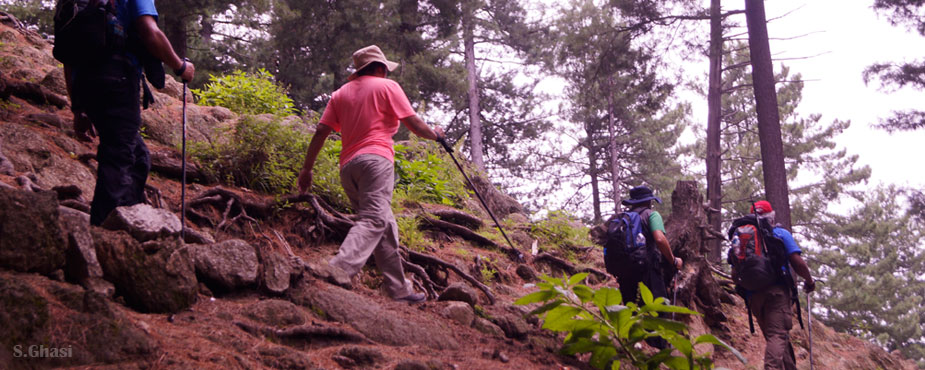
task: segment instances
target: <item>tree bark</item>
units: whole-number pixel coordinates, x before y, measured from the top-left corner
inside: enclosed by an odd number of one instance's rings
[[[178,57],[182,58],[186,58],[188,45],[187,36],[186,17],[180,14],[163,14],[164,32],[174,50]]]
[[[607,96],[608,100],[609,126],[611,163],[612,183],[612,197],[614,201],[614,212],[615,214],[620,212],[621,199],[620,184],[617,143],[614,113],[613,93],[614,81],[612,75],[609,79],[609,87]],[[596,222],[600,220],[595,220]]]
[[[767,199],[772,205],[776,213],[776,220],[786,228],[791,228],[790,207],[788,193],[787,176],[784,160],[780,121],[777,100],[764,6],[764,0],[745,0],[746,19],[749,37],[749,45],[755,97],[765,190]]]
[[[721,0],[711,0],[710,24],[711,29],[709,57],[708,111],[706,160],[707,196],[708,203],[712,209],[721,210],[721,130],[722,64],[723,46],[721,6]],[[709,261],[716,263],[721,260],[721,241],[716,239],[712,239],[707,242],[709,250]],[[721,231],[722,212],[708,212],[709,226],[714,230]]]
[[[597,154],[593,144],[592,133],[589,129],[588,133],[588,140],[589,174],[591,183],[592,193],[592,203],[594,215],[593,223],[597,224],[602,222],[601,202],[600,191],[598,181]]]
[[[463,3],[463,10],[462,23],[464,43],[464,55],[467,74],[469,115],[470,127],[469,131],[470,149],[470,156],[472,161],[480,170],[485,171],[483,155],[482,134],[482,126],[480,120],[480,105],[479,96],[478,79],[475,61],[474,38],[474,12],[472,0]]]

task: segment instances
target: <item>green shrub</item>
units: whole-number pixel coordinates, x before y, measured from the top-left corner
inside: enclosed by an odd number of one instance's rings
[[[260,114],[269,113],[281,116],[291,115],[295,113],[293,102],[286,94],[286,90],[280,87],[273,82],[274,75],[264,69],[260,69],[255,73],[247,73],[237,70],[229,74],[218,77],[210,75],[208,84],[202,89],[196,89],[190,90],[197,96],[199,105],[222,106],[240,114]]]
[[[660,369],[662,364],[672,369],[706,369],[713,368],[712,360],[705,355],[695,353],[694,344],[709,343],[728,349],[744,363],[745,359],[739,352],[711,334],[701,335],[691,340],[687,325],[683,323],[658,317],[663,313],[700,314],[686,308],[665,304],[664,298],[654,298],[650,290],[640,282],[640,290],[644,305],[640,306],[633,302],[624,303],[619,290],[607,287],[595,290],[581,283],[587,277],[588,273],[582,273],[560,279],[541,276],[545,282],[536,285],[541,289],[517,300],[514,304],[521,305],[544,303],[530,313],[544,317],[543,329],[567,333],[562,350],[563,354],[591,353],[589,364],[598,369],[619,369],[622,362],[627,362],[637,369]],[[649,337],[661,337],[668,341],[669,347],[650,355],[634,346]],[[673,356],[674,350],[682,356]]]
[[[311,135],[281,124],[278,120],[262,121],[252,116],[243,116],[232,130],[222,128],[216,137],[223,139],[212,142],[194,142],[190,144],[190,155],[200,163],[204,175],[212,180],[235,186],[240,186],[272,194],[280,194],[291,193],[295,188],[296,181]]]
[[[340,179],[339,157],[342,150],[342,144],[340,140],[332,140],[329,138],[325,143],[315,162],[313,169],[313,183],[311,192],[320,196],[327,200],[331,206],[341,211],[347,212],[351,210],[352,206],[349,199],[343,189]],[[304,162],[304,152],[300,157]]]
[[[423,233],[419,228],[420,221],[417,217],[412,216],[410,217],[396,217],[399,233],[401,243],[411,249],[420,252],[424,252],[426,248],[426,241]]]
[[[590,240],[589,233],[589,228],[579,223],[576,218],[563,211],[552,211],[547,215],[545,219],[532,223],[530,229],[530,235],[539,240],[539,248],[544,251],[555,249],[560,251],[566,259],[575,261],[577,258],[575,254],[577,250],[584,249],[596,245]]]
[[[399,144],[395,146],[395,153],[396,173],[398,180],[396,188],[400,194],[410,200],[435,202],[450,206],[456,206],[463,203],[469,197],[464,180],[450,161],[439,155],[440,151],[439,146],[412,141],[412,146],[407,146]]]

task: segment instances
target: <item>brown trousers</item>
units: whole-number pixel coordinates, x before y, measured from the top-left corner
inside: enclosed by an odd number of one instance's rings
[[[796,370],[793,348],[790,341],[789,332],[792,327],[791,291],[782,285],[775,285],[762,291],[753,293],[749,300],[749,304],[766,341],[766,348],[764,362],[764,369],[776,369]]]
[[[357,216],[355,223],[342,243],[336,256],[329,261],[330,265],[340,268],[352,277],[360,271],[370,257],[374,257],[377,266],[384,276],[385,291],[393,298],[401,298],[413,293],[410,283],[405,278],[400,254],[398,229],[394,215],[391,209],[391,201],[394,184],[394,165],[389,159],[373,154],[361,154],[350,161],[340,171],[342,185],[356,212]]]

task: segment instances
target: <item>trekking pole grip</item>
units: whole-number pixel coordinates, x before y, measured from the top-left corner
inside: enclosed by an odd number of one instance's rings
[[[449,153],[453,153],[454,152],[452,147],[448,144],[445,137],[439,137],[435,140],[442,145],[445,150]]]

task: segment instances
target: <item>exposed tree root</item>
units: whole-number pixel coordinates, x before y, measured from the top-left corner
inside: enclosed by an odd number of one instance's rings
[[[235,193],[221,187],[215,187],[204,192],[194,199],[189,202],[187,209],[187,213],[191,220],[198,218],[205,217],[200,214],[193,214],[190,212],[193,208],[207,205],[211,205],[219,209],[223,209],[221,220],[215,228],[220,230],[228,225],[236,223],[241,220],[256,223],[258,222],[255,218],[249,215],[250,211],[264,216],[270,214],[269,210],[270,206],[261,202],[249,201]]]
[[[249,334],[256,336],[265,336],[279,340],[288,341],[306,342],[308,344],[315,342],[340,342],[372,344],[373,342],[361,334],[353,331],[336,327],[326,326],[316,324],[304,325],[282,329],[276,329],[264,326],[256,325],[243,322],[234,322],[234,324]]]
[[[3,83],[0,83],[0,96],[7,97],[11,95],[39,105],[44,105],[48,104],[53,105],[59,109],[68,106],[68,102],[66,97],[48,91],[39,84],[4,77],[0,73],[0,78],[4,79]]]
[[[145,185],[145,195],[148,203],[157,208],[164,208],[163,196],[161,191],[156,187],[149,183]]]
[[[610,278],[610,274],[590,267],[580,268],[580,269],[567,261],[547,253],[544,252],[537,255],[533,260],[534,264],[542,262],[542,263],[546,263],[565,272],[570,275],[573,275],[577,273],[586,272],[595,276],[600,281],[605,281]]]
[[[489,300],[490,304],[493,305],[496,301],[496,300],[489,288],[473,277],[452,264],[444,261],[436,257],[412,251],[402,246],[402,250],[406,253],[409,261],[419,264],[432,266],[444,270],[452,271],[475,287],[481,290]]]
[[[476,230],[484,226],[484,222],[479,218],[468,213],[452,209],[437,209],[429,212],[441,220],[449,222],[474,230]]]
[[[427,293],[428,298],[435,298],[438,296],[436,292],[435,286],[437,286],[430,278],[426,271],[422,266],[410,262],[404,258],[402,260],[403,267],[414,275],[414,283]],[[439,287],[442,291],[446,287]]]
[[[45,190],[39,186],[32,181],[28,176],[20,176],[16,178],[17,182],[22,188],[31,192],[41,192]]]
[[[152,150],[150,154],[151,164],[151,171],[156,172],[168,178],[180,180],[183,174],[182,156],[174,150]],[[194,162],[188,160],[186,164],[186,177],[188,182],[193,182],[202,181],[203,177],[198,165]]]
[[[67,199],[59,203],[60,205],[84,212],[85,213],[90,213],[90,205],[80,200],[74,199]]]

